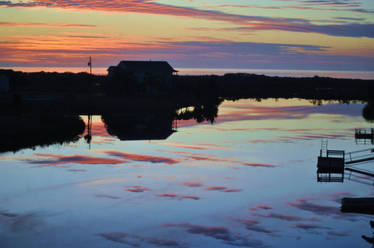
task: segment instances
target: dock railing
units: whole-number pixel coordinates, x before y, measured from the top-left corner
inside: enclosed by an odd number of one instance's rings
[[[374,134],[374,129],[372,128],[356,128],[355,131],[355,137],[365,136],[369,136]]]
[[[374,129],[372,128],[361,128],[359,129],[355,129],[355,138],[356,144],[370,144],[368,143],[374,144]]]
[[[344,159],[345,157],[345,151],[343,150],[327,150],[327,157],[331,157],[342,158]]]
[[[374,160],[374,148],[369,148],[371,149],[366,149],[350,152],[345,154],[345,164],[350,164],[362,162],[372,160]]]

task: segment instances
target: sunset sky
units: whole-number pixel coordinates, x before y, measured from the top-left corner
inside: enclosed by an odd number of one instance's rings
[[[45,67],[86,66],[89,56],[93,56],[94,66],[105,67],[116,64],[121,60],[167,60],[173,67],[273,69],[346,70],[374,71],[374,0],[211,0],[207,1],[195,0],[94,0],[28,0],[22,1],[0,1],[0,67],[21,67],[30,66]]]

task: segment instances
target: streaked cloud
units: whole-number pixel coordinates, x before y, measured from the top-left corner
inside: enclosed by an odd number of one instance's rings
[[[307,218],[291,215],[280,214],[276,213],[263,214],[255,213],[250,214],[253,216],[266,218],[270,218],[282,220],[287,221],[320,221],[320,219],[316,218]]]
[[[80,155],[75,155],[69,156],[53,154],[35,154],[37,157],[46,158],[48,159],[38,159],[40,160],[35,159],[26,161],[32,164],[49,165],[73,164],[107,164],[111,165],[125,163],[129,162],[125,160],[124,160],[101,157],[97,157]]]
[[[208,187],[204,188],[204,190],[215,191],[222,191],[227,189],[227,187],[223,186],[210,186],[212,187]]]
[[[147,191],[151,191],[151,189],[147,187],[136,185],[128,185],[130,186],[125,186],[125,191],[127,191],[137,193],[141,193]]]
[[[160,156],[147,155],[143,154],[138,154],[128,153],[117,151],[104,151],[100,152],[110,156],[119,157],[126,160],[137,161],[155,163],[159,163],[172,164],[179,163],[180,161],[176,159]]]
[[[3,210],[0,210],[0,223],[2,227],[3,230],[4,228],[8,231],[14,235],[20,234],[25,232],[29,232],[31,231],[36,232],[40,231],[38,229],[44,225],[45,225],[44,219],[42,215],[34,212],[26,213],[21,213],[11,212]],[[3,240],[2,239],[0,243],[4,244]],[[5,244],[7,243],[6,241]]]
[[[156,194],[157,197],[161,197],[165,198],[176,199],[182,200],[185,199],[200,200],[200,197],[199,196],[191,195],[183,195],[172,193],[159,193],[161,194]]]
[[[83,24],[62,23],[40,23],[30,22],[26,23],[12,22],[0,22],[0,26],[11,27],[37,27],[56,28],[93,28],[97,27],[97,25]]]
[[[196,39],[192,41],[164,41],[154,38],[150,41],[144,41],[137,37],[81,33],[77,35],[52,35],[46,36],[16,35],[8,36],[5,41],[0,41],[0,66],[14,64],[26,66],[31,65],[45,65],[54,66],[65,64],[76,66],[81,65],[89,55],[95,57],[95,66],[107,66],[125,58],[135,60],[143,60],[150,57],[155,57],[161,60],[167,60],[175,67],[201,67],[232,68],[266,68],[270,66],[275,69],[334,69],[368,69],[374,66],[373,60],[374,50],[364,49],[355,56],[351,56],[351,52],[340,54],[328,46],[272,43],[225,41],[205,41]],[[101,125],[99,132],[104,136],[108,136],[106,131]],[[109,42],[111,46],[107,47]]]
[[[235,164],[239,164],[250,167],[257,167],[272,168],[277,167],[277,165],[260,163],[251,163],[237,160],[229,158],[223,158],[217,157],[213,155],[201,154],[192,154],[190,155],[184,155],[184,158],[188,160],[205,161],[226,163]]]
[[[111,195],[103,194],[95,194],[94,196],[98,198],[102,198],[113,199],[120,199],[120,197]]]
[[[184,181],[179,183],[182,185],[184,185],[190,187],[199,187],[203,186],[203,183],[200,181]]]
[[[238,192],[243,191],[242,189],[234,188],[230,188],[223,186],[210,186],[212,187],[208,187],[204,188],[204,190],[211,191],[218,191],[228,193]]]
[[[110,241],[123,244],[134,247],[143,247],[147,245],[149,245],[161,247],[179,247],[181,248],[188,247],[186,242],[180,242],[169,239],[165,239],[156,237],[151,237],[132,234],[125,232],[107,232],[105,233],[98,233],[94,235],[99,236],[109,241]]]
[[[357,216],[355,216],[351,214],[343,213],[340,211],[340,207],[336,206],[327,205],[319,204],[311,202],[311,200],[307,199],[299,199],[295,202],[287,202],[286,204],[304,211],[310,212],[320,216],[330,216],[334,218],[343,219],[351,221],[355,221]]]
[[[167,223],[169,224],[164,224],[165,227],[177,227],[185,229],[188,233],[196,235],[200,235],[210,237],[221,241],[225,244],[234,246],[253,247],[258,248],[267,247],[261,240],[251,239],[239,233],[230,231],[228,228],[221,226],[209,226],[195,225],[185,222],[182,223],[174,224]]]
[[[168,61],[175,67],[244,68],[348,70],[370,70],[374,65],[373,59],[374,53],[372,42],[374,35],[374,21],[371,15],[374,11],[360,1],[304,1],[300,0],[260,2],[255,4],[237,3],[222,1],[211,3],[158,1],[153,0],[106,1],[62,0],[31,0],[27,1],[0,1],[1,11],[18,12],[22,13],[26,9],[37,13],[29,20],[13,14],[12,19],[6,16],[0,21],[0,26],[6,28],[0,40],[0,66],[59,66],[63,65],[84,66],[87,56],[95,57],[95,66],[107,67],[125,58],[131,60],[148,60],[149,58]],[[129,26],[123,27],[117,21],[117,13],[127,13],[126,17],[120,17],[121,21],[131,21],[142,22],[137,29]],[[45,17],[57,11],[63,10],[59,14],[69,22],[60,22],[61,18],[57,18],[50,22],[46,21]],[[68,14],[82,12],[84,17],[69,20]],[[154,21],[152,33],[142,24]],[[91,15],[99,16],[104,14],[109,17],[104,21],[99,18],[92,19]],[[284,37],[277,43],[273,37]],[[25,27],[31,28],[25,33]],[[57,30],[51,33],[50,28]],[[163,23],[168,23],[165,29]]]
[[[89,2],[81,0],[59,0],[55,1],[49,0],[37,0],[39,1],[20,2],[14,3],[11,1],[6,1],[0,2],[0,6],[15,7],[31,7],[40,6],[49,8],[82,9],[102,11],[127,12],[146,14],[153,14],[175,16],[202,19],[227,22],[242,26],[248,30],[278,30],[304,32],[313,32],[331,35],[360,37],[362,36],[373,37],[373,24],[349,24],[355,26],[336,25],[328,25],[320,26],[311,24],[307,19],[299,18],[278,18],[259,16],[251,16],[228,13],[214,10],[207,10],[185,7],[180,7],[173,5],[162,4],[152,1],[134,0],[123,2],[115,2],[110,4],[106,1],[100,0],[93,2]],[[352,7],[352,4],[346,4],[346,2],[328,2],[318,1],[316,2],[300,2],[307,5],[349,6]],[[356,3],[354,6],[359,7]]]
[[[245,225],[246,229],[252,231],[260,233],[263,233],[272,236],[276,235],[276,233],[280,232],[279,230],[267,228],[261,225],[259,221],[251,219],[239,219],[235,220]]]
[[[318,230],[331,230],[331,228],[316,224],[296,224],[294,227],[298,229],[301,229],[306,231],[316,233],[313,231]]]

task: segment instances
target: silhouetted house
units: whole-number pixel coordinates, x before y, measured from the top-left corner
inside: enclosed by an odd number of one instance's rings
[[[119,75],[127,75],[127,77],[131,77],[133,81],[135,81],[138,83],[145,83],[153,81],[154,82],[156,81],[166,86],[171,87],[171,81],[173,73],[177,71],[170,66],[168,62],[164,61],[122,61],[116,66],[110,66],[108,69],[108,75],[109,79],[118,78]]]
[[[8,92],[9,90],[9,80],[7,76],[2,74],[0,74],[0,92]]]

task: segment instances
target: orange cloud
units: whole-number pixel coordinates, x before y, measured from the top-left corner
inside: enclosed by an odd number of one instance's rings
[[[94,28],[98,26],[96,25],[81,24],[61,23],[35,23],[31,22],[27,23],[7,22],[0,22],[0,26],[15,27],[39,27],[58,28]]]

